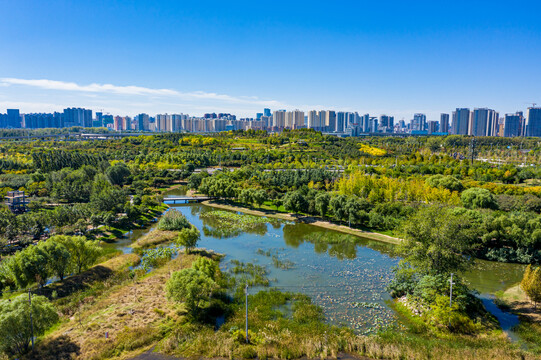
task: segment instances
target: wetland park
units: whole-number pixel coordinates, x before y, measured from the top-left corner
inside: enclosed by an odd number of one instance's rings
[[[0,349],[4,358],[49,359],[135,359],[142,354],[161,354],[181,358],[338,358],[346,356],[362,359],[536,359],[541,357],[541,269],[541,187],[540,148],[536,139],[477,138],[476,152],[471,157],[468,136],[339,138],[308,130],[296,130],[275,134],[253,131],[226,132],[212,135],[166,134],[119,139],[66,142],[44,140],[0,142],[0,189],[6,197],[25,191],[25,209],[1,208],[0,318]],[[205,197],[203,202],[180,203],[174,198]]]

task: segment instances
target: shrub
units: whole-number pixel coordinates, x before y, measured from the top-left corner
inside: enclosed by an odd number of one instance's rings
[[[161,218],[158,224],[158,229],[161,230],[175,231],[179,231],[183,229],[188,228],[191,226],[187,219],[186,219],[184,215],[177,210],[171,209],[164,214]]]
[[[495,198],[493,194],[489,190],[481,188],[471,188],[464,191],[461,196],[461,200],[464,206],[464,207],[472,209],[479,208],[497,209],[497,203]]]
[[[166,285],[166,295],[168,299],[177,302],[181,302],[185,304],[185,307],[189,314],[195,317],[202,315],[200,310],[207,308],[210,304],[210,296],[218,287],[217,283],[204,273],[194,269],[184,269],[173,273]]]

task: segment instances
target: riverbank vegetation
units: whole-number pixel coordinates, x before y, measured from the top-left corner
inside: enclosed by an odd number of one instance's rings
[[[0,143],[0,196],[12,190],[25,191],[29,201],[26,213],[14,213],[4,206],[0,207],[0,290],[4,291],[0,314],[16,324],[18,315],[8,299],[19,303],[22,290],[37,287],[33,292],[47,319],[36,349],[28,358],[53,358],[59,354],[85,359],[126,358],[156,346],[160,351],[180,356],[247,358],[335,357],[341,352],[376,358],[502,358],[534,358],[538,327],[534,320],[521,323],[519,330],[530,345],[526,351],[507,341],[494,320],[461,276],[475,258],[541,265],[541,148],[536,139],[476,138],[475,154],[470,151],[471,138],[465,136],[338,138],[306,129],[274,134],[259,131],[227,132],[211,135],[169,134],[113,140],[73,141],[24,140]],[[244,285],[268,286],[268,269],[256,264],[232,262],[220,270],[217,255],[195,248],[200,233],[178,211],[167,211],[152,231],[131,245],[136,254],[120,255],[103,244],[116,241],[122,234],[151,225],[167,207],[162,204],[163,189],[182,184],[219,202],[266,212],[290,221],[298,218],[313,223],[321,221],[357,236],[369,230],[403,239],[399,254],[404,258],[389,289],[404,326],[368,336],[356,335],[353,330],[326,324],[322,311],[306,295],[268,290],[248,294],[250,333],[244,334]],[[266,233],[268,224],[281,227],[281,220],[211,211],[201,214],[205,234],[226,238],[243,232]],[[312,242],[319,251],[345,259],[354,257],[359,240],[347,235],[321,239],[311,233],[300,237],[285,223],[284,238],[289,245]],[[297,265],[283,262],[276,254],[269,254],[275,267],[286,269]],[[28,341],[17,348],[1,346],[10,355],[27,350]],[[453,273],[453,304],[448,303],[451,277]],[[59,321],[50,314],[53,306]]]

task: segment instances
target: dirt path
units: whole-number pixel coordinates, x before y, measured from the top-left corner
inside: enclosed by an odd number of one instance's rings
[[[344,225],[339,225],[322,219],[317,217],[309,216],[305,216],[293,214],[279,213],[271,211],[250,209],[238,206],[220,203],[215,201],[204,201],[203,204],[209,206],[221,209],[233,211],[239,211],[250,215],[270,217],[290,221],[294,221],[309,224],[323,228],[338,231],[356,236],[393,244],[399,244],[401,239],[383,234],[351,228]]]

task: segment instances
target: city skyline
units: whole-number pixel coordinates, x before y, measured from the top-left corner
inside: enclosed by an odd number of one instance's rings
[[[15,2],[0,0],[0,10],[7,15],[0,24],[0,39],[5,50],[0,60],[0,108],[19,108],[24,112],[51,111],[73,105],[119,114],[188,112],[194,114],[216,111],[251,116],[264,106],[279,109],[329,109],[394,115],[396,119],[408,119],[413,113],[425,113],[428,119],[439,120],[439,114],[458,107],[498,109],[503,114],[523,110],[534,102],[541,103],[541,69],[536,65],[541,53],[538,37],[541,25],[537,19],[541,3],[526,1],[511,7],[503,2],[456,2],[451,6],[431,2],[347,3],[330,7],[325,2],[297,3],[221,3],[120,1],[100,3],[84,1],[42,3],[24,0]]]
[[[195,116],[181,113],[157,114],[153,117],[144,112],[133,116],[123,116],[107,114],[97,110],[93,116],[93,110],[73,107],[64,109],[63,112],[45,113],[21,113],[19,109],[7,109],[5,114],[0,113],[0,128],[16,129],[20,128],[31,129],[81,127],[85,128],[104,127],[116,131],[186,132],[199,133],[235,130],[262,130],[274,132],[280,132],[286,129],[298,129],[307,128],[340,136],[357,136],[373,134],[450,135],[497,136],[502,137],[525,136],[541,137],[541,107],[528,107],[524,117],[524,112],[508,113],[501,117],[497,110],[485,108],[457,108],[451,113],[452,121],[449,113],[440,113],[440,121],[428,119],[425,113],[415,113],[407,123],[403,119],[396,122],[394,116],[383,114],[378,116],[362,115],[357,112],[326,110],[311,110],[307,112],[297,109],[290,111],[283,109],[273,110],[265,108],[254,117],[242,118],[230,113],[206,113],[202,116]]]

